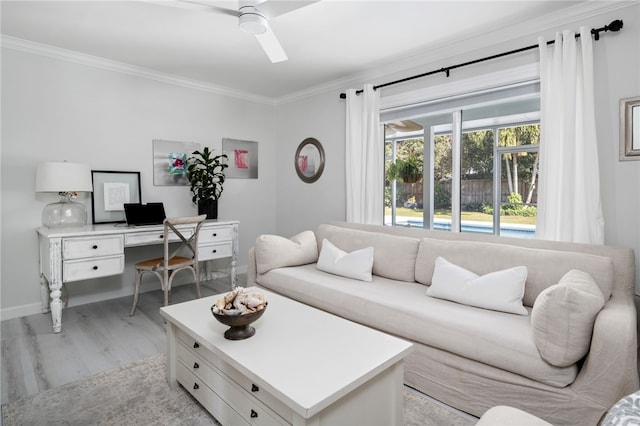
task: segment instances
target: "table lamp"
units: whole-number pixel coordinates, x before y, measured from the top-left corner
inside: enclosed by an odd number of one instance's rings
[[[58,227],[81,226],[87,224],[87,210],[83,203],[73,201],[80,192],[92,192],[93,188],[90,168],[83,164],[67,162],[44,162],[37,167],[35,192],[57,192],[61,197],[60,201],[46,205],[42,213],[42,224],[48,227]]]

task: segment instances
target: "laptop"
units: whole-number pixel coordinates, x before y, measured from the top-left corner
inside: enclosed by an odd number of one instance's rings
[[[148,203],[144,204],[140,203],[125,203],[124,206],[126,222],[128,226],[136,226],[155,225],[162,224],[166,217],[163,202],[159,202],[157,203]]]

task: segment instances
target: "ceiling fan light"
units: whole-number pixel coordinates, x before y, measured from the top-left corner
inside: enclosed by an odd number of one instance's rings
[[[242,30],[248,33],[253,34],[262,34],[266,32],[268,28],[268,22],[265,17],[254,9],[254,11],[250,12],[241,13],[239,17],[239,25]]]

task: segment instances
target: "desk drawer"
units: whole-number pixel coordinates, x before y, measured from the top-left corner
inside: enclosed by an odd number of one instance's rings
[[[79,260],[65,260],[63,263],[63,282],[70,282],[107,276],[121,274],[124,269],[124,254],[114,256],[109,256]]]
[[[146,232],[141,232],[133,234],[126,234],[125,237],[124,243],[126,247],[147,245],[154,244],[162,244],[164,235],[162,231],[150,231]],[[180,241],[180,238],[170,231],[168,234],[170,242]],[[180,230],[187,239],[193,234],[193,230],[186,229],[188,230]]]
[[[204,261],[221,258],[232,257],[232,245],[230,241],[225,243],[213,244],[199,244],[198,249],[198,258],[200,261]]]
[[[233,227],[202,227],[199,234],[198,239],[199,244],[218,243],[216,242],[231,241],[233,238]]]
[[[122,234],[113,236],[83,237],[66,238],[62,240],[62,251],[63,259],[77,259],[122,254],[124,250]]]

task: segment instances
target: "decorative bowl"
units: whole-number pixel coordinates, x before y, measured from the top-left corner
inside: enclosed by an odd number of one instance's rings
[[[250,325],[262,316],[266,309],[267,305],[265,304],[264,308],[252,313],[248,313],[239,315],[226,315],[213,312],[213,305],[212,308],[212,314],[219,322],[230,327],[224,334],[224,338],[231,340],[240,340],[248,338],[255,334],[255,328]]]

